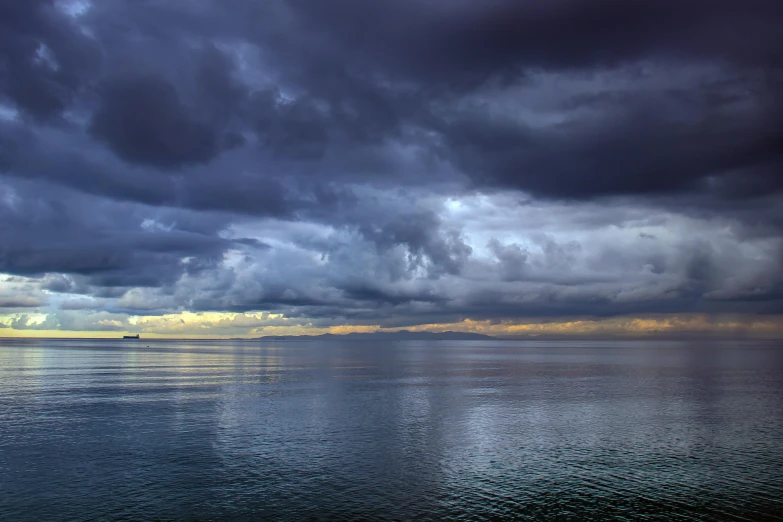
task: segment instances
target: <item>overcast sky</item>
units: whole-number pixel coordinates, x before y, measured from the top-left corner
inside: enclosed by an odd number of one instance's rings
[[[496,334],[704,331],[780,334],[783,298],[783,2],[777,0],[389,0],[0,0],[0,335],[157,335],[234,336],[399,328],[478,330]]]

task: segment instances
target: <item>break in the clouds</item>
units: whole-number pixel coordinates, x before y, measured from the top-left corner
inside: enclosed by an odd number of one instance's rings
[[[733,317],[731,324],[756,324],[783,311],[783,5],[778,0],[655,1],[375,0],[234,0],[172,1],[0,0],[0,326],[16,331],[121,332],[236,335],[337,328],[425,328],[437,325],[605,324],[622,325],[641,317]]]

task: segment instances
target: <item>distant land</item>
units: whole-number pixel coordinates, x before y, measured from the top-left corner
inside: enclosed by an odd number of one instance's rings
[[[500,340],[499,338],[476,333],[447,331],[443,332],[414,332],[406,330],[392,332],[352,333],[342,335],[334,334],[308,335],[274,336],[265,336],[252,339],[254,340],[265,341],[294,340],[346,340],[369,341],[393,341],[426,340]]]
[[[492,336],[478,333],[447,331],[443,332],[417,332],[405,330],[393,332],[382,332],[335,334],[271,336],[265,336],[253,338],[235,338],[231,340],[240,341],[285,341],[331,340],[338,341],[349,340],[362,341],[428,341],[439,340],[462,341],[476,340],[491,341],[658,341],[714,341],[718,340],[727,341],[750,340],[781,342],[778,338],[762,338],[746,335],[741,332],[726,333],[694,332],[645,332],[634,335],[605,333],[580,335],[548,333],[538,334]]]

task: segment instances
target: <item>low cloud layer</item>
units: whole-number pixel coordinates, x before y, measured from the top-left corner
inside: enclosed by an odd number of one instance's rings
[[[418,327],[474,321],[508,325],[534,322],[615,321],[632,316],[771,317],[783,313],[783,96],[783,7],[774,0],[720,0],[707,6],[695,1],[491,2],[313,0],[165,2],[60,0],[0,1],[0,321],[8,330],[127,331],[141,327],[132,322],[192,313],[255,318],[229,331],[247,336],[264,328]]]

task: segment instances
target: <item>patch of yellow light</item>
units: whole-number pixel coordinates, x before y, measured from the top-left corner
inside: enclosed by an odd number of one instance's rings
[[[783,338],[783,316],[746,316],[668,315],[664,314],[641,317],[618,317],[602,319],[584,318],[577,319],[496,321],[467,319],[452,323],[424,324],[402,328],[383,328],[379,325],[337,325],[326,327],[317,327],[307,318],[293,318],[265,312],[237,313],[215,312],[182,312],[157,316],[96,315],[93,322],[87,313],[84,330],[69,330],[37,329],[48,327],[47,314],[27,314],[26,327],[11,328],[20,315],[0,316],[0,337],[88,337],[115,338],[131,334],[139,334],[146,338],[247,338],[263,336],[282,336],[387,332],[402,330],[439,332],[450,331],[478,333],[502,337],[572,336],[576,337],[708,335],[734,337]]]
[[[4,337],[19,338],[116,338],[129,334],[128,332],[86,331],[54,330],[25,330],[6,328],[0,328],[0,338]],[[158,337],[168,337],[166,336],[155,336]]]
[[[380,326],[376,325],[358,325],[354,326],[348,325],[342,325],[340,326],[335,326],[325,329],[324,328],[324,333],[328,333],[338,335],[343,335],[351,333],[372,333],[377,332],[381,330]]]
[[[662,315],[643,317],[620,317],[597,320],[589,319],[555,321],[503,322],[465,320],[457,323],[420,325],[408,329],[414,331],[458,331],[480,333],[489,335],[506,336],[571,335],[575,336],[616,335],[641,336],[663,334],[745,335],[760,337],[783,337],[783,321],[780,316],[754,317],[714,317],[703,315]]]

